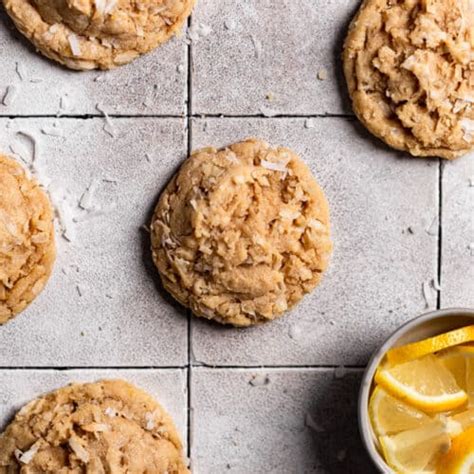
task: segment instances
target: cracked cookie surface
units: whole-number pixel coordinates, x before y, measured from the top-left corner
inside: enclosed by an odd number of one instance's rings
[[[161,195],[152,220],[151,233],[153,259],[160,273],[164,287],[181,303],[191,309],[196,315],[225,324],[248,326],[275,319],[293,306],[319,283],[331,252],[328,205],[325,196],[304,162],[289,149],[271,147],[263,141],[251,139],[220,150],[208,148],[196,152],[186,161]]]
[[[394,148],[409,152],[415,156],[436,156],[452,160],[474,149],[474,4],[472,0],[365,0],[351,25],[344,49],[344,67],[346,79],[356,115],[371,132]]]
[[[110,69],[127,63],[139,56],[152,50],[178,32],[191,12],[195,0],[2,0],[6,10],[19,30],[29,39],[42,54],[72,69],[82,70],[97,69]]]
[[[15,161],[0,154],[0,324],[3,324],[20,312],[42,291],[52,271],[55,258],[55,241],[54,234],[53,213],[48,196],[40,187],[36,180],[28,177],[24,169]]]
[[[181,453],[181,442],[171,418],[151,396],[127,382],[119,380],[106,380],[94,383],[73,384],[48,394],[31,402],[22,408],[0,438],[0,474],[15,472],[36,473],[87,473],[102,474],[108,473],[121,474],[184,474],[189,473]]]

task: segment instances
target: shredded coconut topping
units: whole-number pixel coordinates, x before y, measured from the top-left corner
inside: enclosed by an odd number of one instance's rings
[[[77,36],[73,33],[72,33],[68,36],[68,40],[71,50],[72,54],[77,57],[81,55],[81,49],[79,40]]]

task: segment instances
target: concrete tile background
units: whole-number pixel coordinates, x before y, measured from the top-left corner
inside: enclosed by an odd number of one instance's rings
[[[200,368],[192,372],[192,444],[191,451],[195,473],[220,473],[245,474],[253,472],[290,473],[328,473],[335,474],[360,473],[369,474],[377,472],[370,465],[360,442],[355,422],[357,393],[361,371],[350,370],[341,378],[336,378],[332,369],[308,369],[284,370],[278,369],[256,370],[246,369],[229,372],[228,370]],[[198,422],[203,419],[208,420],[205,424]]]
[[[302,114],[309,115],[350,113],[341,71],[342,42],[349,22],[359,4],[353,0],[278,0],[246,0],[237,2],[232,0],[215,0],[198,3],[193,19],[193,25],[207,25],[213,32],[201,40],[193,50],[193,114]],[[322,71],[328,76],[325,80],[318,80],[318,74]],[[270,94],[270,100],[265,99]]]
[[[474,153],[467,159],[446,163],[443,169],[443,197],[442,226],[443,230],[442,249],[442,268],[441,283],[442,287],[441,300],[443,307],[457,307],[461,306],[474,307]]]
[[[106,376],[126,378],[153,393],[174,416],[185,441],[189,430],[193,472],[201,474],[244,473],[374,473],[360,443],[356,427],[356,399],[361,372],[370,354],[396,326],[429,308],[473,305],[474,205],[469,180],[474,179],[474,155],[441,166],[438,160],[414,160],[389,149],[366,133],[352,116],[340,68],[340,52],[346,26],[360,2],[352,0],[241,0],[199,1],[191,22],[193,42],[178,38],[128,66],[106,73],[68,71],[36,54],[0,11],[0,104],[7,86],[17,86],[17,95],[11,106],[0,105],[0,150],[30,162],[35,151],[35,167],[56,201],[65,195],[70,217],[80,221],[66,226],[77,234],[71,243],[63,239],[58,228],[58,262],[48,287],[28,310],[0,330],[0,425],[28,400],[74,380],[95,380]],[[308,162],[330,201],[335,249],[330,268],[321,285],[287,316],[271,324],[248,330],[227,329],[193,318],[162,291],[149,254],[149,236],[140,227],[147,222],[161,190],[192,147],[225,145],[249,136],[260,136],[273,143],[292,147]],[[93,178],[98,179],[91,216],[77,205]],[[95,105],[112,115],[109,126]],[[321,71],[328,73],[325,81],[316,78]],[[439,276],[442,290],[434,290]],[[19,63],[23,81],[16,71]]]

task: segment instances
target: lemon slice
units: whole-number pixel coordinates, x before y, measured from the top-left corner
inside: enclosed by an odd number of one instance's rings
[[[474,346],[461,345],[441,352],[437,355],[439,359],[443,364],[454,376],[459,387],[466,391],[469,397],[470,406],[474,406]]]
[[[383,436],[379,438],[385,460],[388,464],[395,472],[407,474],[435,472],[431,467],[436,463],[438,457],[449,451],[451,443],[450,437],[446,432],[444,423],[438,420],[434,420],[424,426],[415,429],[402,432],[392,436]]]
[[[459,388],[454,377],[448,369],[433,355],[429,355],[422,358],[392,367],[382,367],[377,370],[374,380],[391,395],[418,409],[429,412],[437,412],[453,410],[463,405],[468,399],[466,392]]]
[[[456,330],[444,333],[440,335],[414,343],[391,349],[387,353],[387,359],[391,365],[398,364],[423,357],[424,356],[458,345],[474,341],[474,325],[466,326]]]
[[[438,472],[445,474],[474,474],[474,428],[471,428],[452,440],[451,448],[448,453],[440,458],[438,465]]]
[[[425,425],[433,421],[433,419],[424,413],[412,407],[393,397],[380,387],[376,387],[371,397],[369,404],[369,413],[373,428],[377,436],[390,435],[398,433],[402,431],[409,430]]]

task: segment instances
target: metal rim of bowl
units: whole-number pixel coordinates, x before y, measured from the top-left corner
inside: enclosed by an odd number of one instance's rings
[[[362,379],[358,402],[358,416],[359,432],[366,450],[375,466],[384,474],[394,474],[394,472],[385,462],[375,446],[374,440],[374,436],[370,422],[368,410],[369,397],[376,369],[387,350],[393,346],[395,342],[412,329],[421,324],[428,321],[449,316],[461,316],[474,317],[474,309],[462,308],[450,308],[448,309],[436,310],[425,313],[406,322],[390,335],[373,355],[370,359]]]

